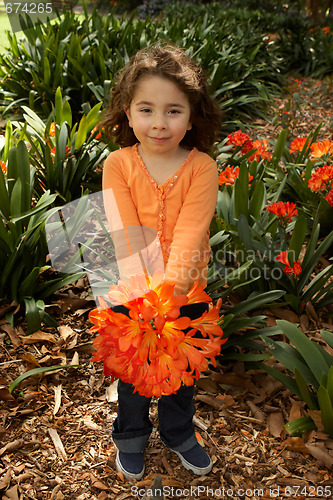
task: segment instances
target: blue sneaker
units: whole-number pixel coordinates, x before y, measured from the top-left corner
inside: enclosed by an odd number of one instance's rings
[[[191,471],[197,475],[203,475],[207,474],[212,470],[213,464],[209,456],[203,448],[198,442],[190,450],[183,452],[172,450],[177,454],[181,461],[183,465],[186,469]]]
[[[145,468],[144,463],[144,452],[132,453],[124,453],[118,450],[116,460],[116,467],[117,471],[122,473],[125,479],[131,481],[135,479],[140,480],[143,476]]]

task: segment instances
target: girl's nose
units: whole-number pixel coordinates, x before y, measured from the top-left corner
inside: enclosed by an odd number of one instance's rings
[[[164,116],[159,114],[157,114],[154,116],[153,127],[155,129],[157,129],[161,130],[166,128],[166,121]]]

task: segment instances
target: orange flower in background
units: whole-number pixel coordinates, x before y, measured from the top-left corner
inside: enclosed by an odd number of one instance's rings
[[[295,203],[285,202],[280,201],[278,202],[273,202],[272,205],[267,208],[268,211],[278,216],[282,225],[285,225],[289,223],[293,217],[297,216],[298,210],[296,209],[296,205]]]
[[[310,148],[311,150],[310,158],[313,160],[317,160],[323,156],[328,155],[330,156],[333,155],[333,141],[325,140],[324,141],[311,144]]]
[[[326,195],[333,187],[333,165],[325,165],[318,168],[312,174],[308,182],[308,185],[312,191],[319,192],[324,192]]]
[[[327,195],[326,194],[325,198],[328,202],[331,205],[329,206],[333,206],[333,189],[331,189]]]
[[[219,185],[224,185],[224,184],[228,186],[233,185],[239,174],[239,167],[234,167],[228,166],[220,173],[219,178]]]
[[[129,309],[129,316],[114,312],[101,297],[99,307],[90,312],[89,317],[94,325],[91,331],[100,333],[93,342],[97,350],[93,357],[93,361],[103,361],[104,374],[113,378],[119,377],[125,382],[131,383],[140,394],[148,397],[175,394],[181,385],[193,385],[195,379],[199,378],[201,372],[208,367],[209,360],[215,365],[215,359],[226,339],[222,339],[223,332],[218,324],[221,299],[214,307],[210,298],[203,290],[202,285],[195,283],[187,295],[174,295],[174,284],[170,282],[161,282],[159,275],[151,277],[140,275],[130,279],[129,285],[121,282],[111,287],[107,299],[114,304],[121,303]],[[187,317],[179,317],[180,313],[179,309],[182,305],[200,302],[209,302],[209,310],[199,318],[192,320]],[[203,337],[197,339],[194,335],[199,330]]]
[[[328,26],[326,26],[322,28],[322,31],[326,34],[330,33],[330,27]]]
[[[302,269],[300,264],[298,260],[294,263],[293,267],[291,267],[289,262],[288,255],[288,251],[282,251],[275,259],[285,265],[285,267],[282,271],[288,274],[293,274],[297,277],[302,271]]]
[[[229,186],[234,184],[239,175],[239,167],[232,167],[228,166],[220,173],[219,178],[219,185],[225,185]],[[249,183],[253,178],[253,177],[250,173],[248,174],[249,178]]]
[[[49,135],[50,136],[54,137],[55,135],[55,123],[53,122],[50,124]]]
[[[7,171],[7,163],[2,161],[0,161],[1,168],[4,175]]]
[[[302,137],[304,138],[297,138],[292,141],[290,145],[290,153],[299,152],[301,152],[302,151],[307,139],[307,137]]]
[[[227,144],[242,147],[241,152],[244,154],[253,149],[253,145],[251,140],[249,136],[240,130],[237,131],[228,135],[228,140]]]
[[[102,138],[102,136],[101,132],[97,127],[96,125],[91,131],[91,135],[94,135],[96,133],[95,137],[93,138],[97,140],[98,140]]]
[[[272,156],[270,152],[269,154],[268,147],[268,139],[263,139],[265,140],[256,140],[253,142],[253,146],[256,150],[254,154],[249,157],[249,161],[258,161],[261,159],[265,159],[272,160]]]

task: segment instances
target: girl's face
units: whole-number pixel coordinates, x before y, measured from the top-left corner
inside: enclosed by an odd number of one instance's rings
[[[133,98],[129,108],[125,110],[130,126],[141,145],[142,151],[148,155],[162,154],[171,156],[179,151],[179,144],[189,129],[193,128],[190,119],[190,106],[188,98],[186,94],[182,92],[174,82],[166,78],[155,76],[144,76],[139,81]]]

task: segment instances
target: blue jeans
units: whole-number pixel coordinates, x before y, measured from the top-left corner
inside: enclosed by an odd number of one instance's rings
[[[134,453],[144,451],[153,427],[152,423],[149,418],[149,408],[151,399],[133,392],[133,385],[119,381],[118,386],[118,415],[113,424],[112,434],[113,440],[119,450],[126,453]],[[158,403],[159,431],[162,442],[168,447],[181,452],[187,451],[194,446],[197,442],[192,421],[195,411],[195,406],[193,401],[194,391],[194,386],[186,386],[182,385],[176,394],[160,397]],[[184,306],[180,308],[180,316],[187,316],[193,319],[200,317],[208,308],[207,303],[198,303]],[[128,309],[123,306],[117,306],[112,309],[116,312],[128,313]]]

